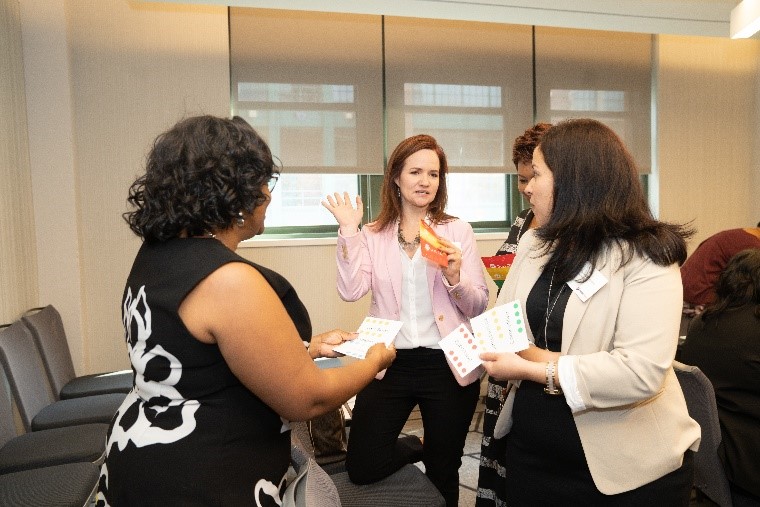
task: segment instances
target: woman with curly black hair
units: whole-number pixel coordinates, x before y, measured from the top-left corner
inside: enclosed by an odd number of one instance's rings
[[[311,358],[336,355],[331,348],[352,335],[336,330],[312,337],[309,316],[292,286],[280,275],[233,253],[240,242],[263,232],[265,214],[277,173],[270,150],[250,125],[240,118],[226,119],[204,116],[183,120],[156,139],[148,159],[146,173],[131,186],[128,201],[135,209],[124,216],[131,229],[144,240],[135,260],[124,290],[122,317],[136,383],[112,421],[108,436],[107,457],[101,471],[97,505],[280,505],[290,454],[290,436],[286,420],[306,420],[336,408],[366,385],[393,360],[396,352],[381,345],[371,348],[365,359],[337,369],[319,370]]]

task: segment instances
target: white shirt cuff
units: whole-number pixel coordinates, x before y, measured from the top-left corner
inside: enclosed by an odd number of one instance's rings
[[[583,401],[577,386],[577,379],[574,366],[575,360],[575,356],[571,355],[560,356],[557,362],[557,375],[567,403],[573,413],[587,409]]]

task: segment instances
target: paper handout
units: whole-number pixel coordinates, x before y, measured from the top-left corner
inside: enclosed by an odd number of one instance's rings
[[[453,368],[460,377],[464,377],[469,373],[479,366],[482,362],[479,357],[479,353],[486,351],[481,348],[468,328],[464,325],[459,325],[454,331],[439,341],[439,345]]]
[[[473,332],[477,340],[485,343],[484,348],[490,351],[501,352],[517,352],[528,348],[529,342],[527,335],[525,320],[520,302],[516,300],[493,308],[470,320]]]
[[[456,373],[462,378],[483,363],[478,356],[483,352],[516,352],[528,348],[529,344],[522,308],[520,302],[516,300],[491,309],[480,315],[471,319],[472,332],[464,325],[460,325],[448,335],[439,341],[439,345]]]
[[[357,330],[358,336],[353,340],[347,341],[335,347],[334,350],[343,354],[360,359],[364,359],[369,348],[377,343],[383,343],[387,346],[391,344],[402,327],[404,322],[373,317],[366,317]]]

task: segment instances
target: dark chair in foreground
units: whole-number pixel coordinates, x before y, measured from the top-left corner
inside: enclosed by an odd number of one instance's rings
[[[126,393],[130,391],[133,385],[133,374],[131,370],[103,373],[76,377],[74,368],[62,320],[59,313],[51,304],[43,308],[37,308],[27,311],[22,318],[25,325],[29,328],[41,355],[50,384],[57,399],[65,399],[102,394],[117,393]]]
[[[34,469],[0,475],[0,504],[4,507],[84,507],[90,505],[98,483],[99,475],[99,470],[97,466],[91,463],[72,463],[61,465]]]
[[[88,462],[98,465],[104,460],[108,424],[89,424],[18,434],[13,414],[13,405],[5,375],[0,370],[0,475],[30,469],[76,462]]]
[[[690,416],[700,424],[702,432],[700,447],[694,457],[695,471],[694,486],[711,500],[721,507],[732,507],[732,503],[729,483],[723,466],[718,456],[717,450],[722,440],[714,389],[710,381],[698,367],[684,364],[676,361],[673,365],[676,374],[684,394]]]
[[[0,364],[5,372],[12,393],[17,405],[20,417],[26,432],[92,423],[109,423],[126,395],[122,394],[108,394],[56,401],[49,384],[40,355],[28,329],[18,320],[0,333]]]
[[[413,464],[406,465],[393,474],[375,483],[366,485],[358,485],[351,482],[345,469],[345,461],[332,463],[324,467],[337,490],[341,507],[369,507],[373,506],[392,507],[414,507],[423,506],[428,507],[445,506],[445,500],[423,472]],[[313,447],[311,445],[306,422],[291,422],[292,456],[293,467],[298,471],[303,466],[315,467]],[[338,505],[336,502],[327,505]]]

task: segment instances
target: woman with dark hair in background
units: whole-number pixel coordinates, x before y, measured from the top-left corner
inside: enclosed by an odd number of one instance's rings
[[[505,505],[503,495],[505,439],[494,438],[494,426],[504,402],[507,382],[497,380],[489,376],[486,394],[483,422],[483,433],[476,503],[480,507]],[[532,166],[533,153],[543,134],[552,126],[547,123],[538,123],[528,129],[514,141],[512,159],[517,172],[518,190],[528,201],[530,197],[524,193],[533,173]],[[511,227],[507,238],[495,255],[515,254],[518,243],[524,232],[535,226],[532,209],[529,207],[519,213]]]
[[[279,274],[244,259],[234,252],[240,242],[263,232],[266,209],[278,174],[268,146],[242,118],[225,119],[202,115],[182,121],[157,138],[148,157],[146,172],[131,185],[128,201],[136,209],[124,215],[131,229],[143,240],[124,289],[122,316],[135,384],[111,423],[97,497],[97,505],[257,505],[279,505],[290,460],[290,434],[286,420],[306,420],[340,406],[394,360],[394,351],[381,345],[369,349],[366,359],[341,368],[320,371],[311,359],[322,355],[335,356],[332,347],[353,336],[337,330],[311,338],[311,320],[292,286]],[[311,340],[307,351],[302,340]]]
[[[686,258],[685,229],[654,220],[647,206],[633,159],[615,132],[594,119],[567,120],[546,131],[533,155],[533,176],[526,189],[538,228],[527,231],[518,245],[516,257],[496,304],[519,300],[525,310],[531,347],[519,353],[481,353],[488,374],[498,379],[513,381],[517,388],[502,410],[497,426],[504,422],[506,444],[505,497],[509,507],[528,505],[688,505],[692,482],[693,454],[700,440],[700,426],[689,417],[684,397],[672,367],[678,339],[682,293],[678,264]]]
[[[681,349],[681,362],[699,367],[711,381],[715,391],[722,437],[719,453],[730,483],[734,507],[760,506],[760,385],[760,249],[748,249],[737,253],[729,262],[715,284],[715,300],[691,323],[687,337]]]
[[[440,491],[450,507],[458,505],[460,465],[466,436],[479,395],[480,367],[463,379],[454,376],[438,342],[470,318],[484,312],[488,302],[488,292],[472,228],[468,223],[445,213],[447,197],[446,178],[448,169],[445,153],[432,136],[416,135],[401,142],[390,156],[383,182],[381,208],[378,218],[359,230],[363,214],[362,199],[357,195],[354,208],[348,194],[329,196],[323,203],[340,224],[337,248],[338,292],[345,301],[356,301],[372,290],[369,315],[404,322],[395,340],[397,358],[382,379],[375,380],[357,395],[349,437],[346,466],[351,480],[360,484],[374,482],[417,460],[421,450],[427,476]],[[419,230],[422,219],[441,237],[442,250],[449,257],[446,268],[432,263],[421,255]],[[397,438],[415,405],[419,405],[424,427],[424,450],[417,436]]]

